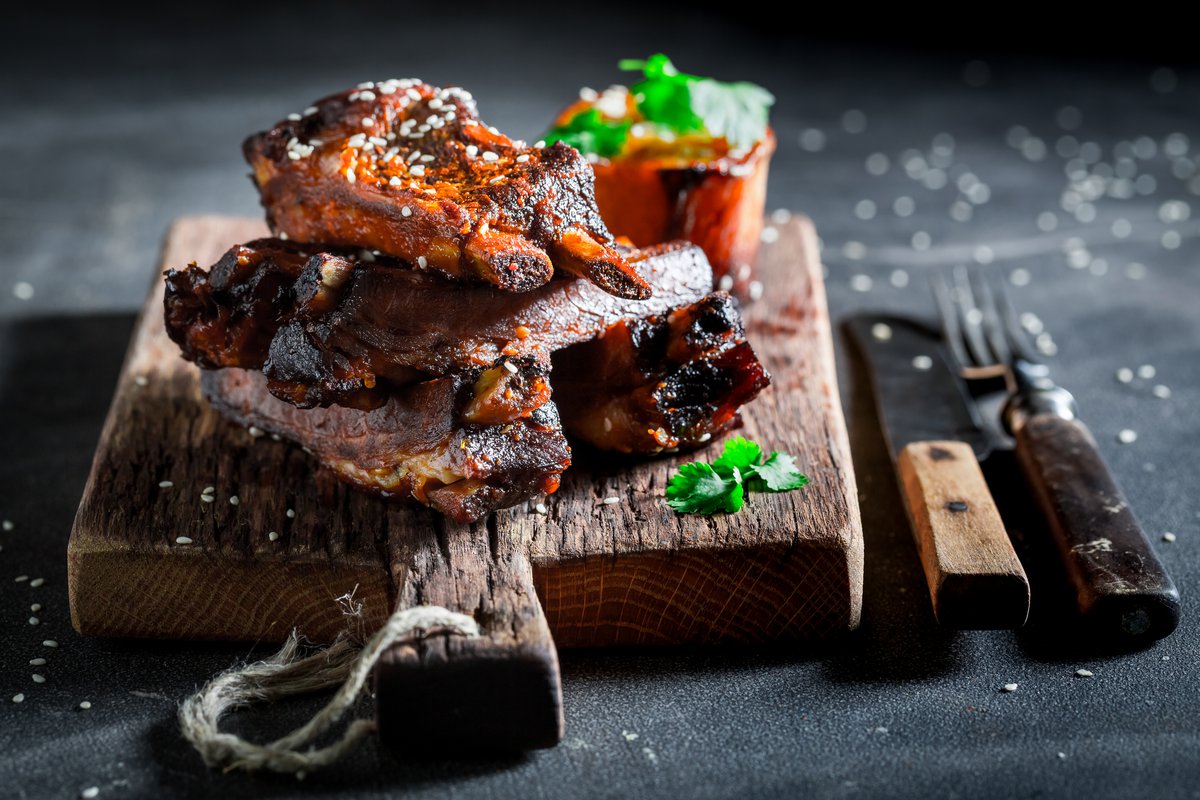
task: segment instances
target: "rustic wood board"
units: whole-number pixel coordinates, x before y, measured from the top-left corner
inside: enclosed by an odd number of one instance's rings
[[[109,636],[281,640],[295,627],[315,641],[329,640],[351,622],[366,633],[381,624],[396,603],[441,602],[484,617],[522,647],[532,641],[549,669],[554,649],[544,632],[547,622],[558,646],[740,642],[821,637],[856,628],[862,604],[862,542],[854,476],[834,371],[831,334],[814,229],[799,216],[781,227],[778,242],[764,246],[757,271],[768,291],[745,311],[752,343],[774,376],[774,384],[744,411],[746,436],[794,455],[813,481],[804,491],[753,497],[742,513],[711,517],[677,516],[662,503],[663,488],[680,457],[614,467],[573,467],[543,516],[528,506],[505,510],[474,526],[455,526],[424,510],[392,504],[350,491],[329,478],[299,449],[250,434],[221,420],[201,399],[196,368],[182,360],[162,329],[161,280],[156,279],[134,334],[71,535],[68,556],[72,619],[80,633]],[[166,238],[162,266],[212,263],[229,245],[266,233],[261,221],[196,216],[179,220]],[[351,620],[339,598],[351,594],[363,611]],[[428,665],[436,647],[410,656]],[[206,486],[215,486],[215,502],[201,501]],[[450,642],[446,654],[467,644]]]

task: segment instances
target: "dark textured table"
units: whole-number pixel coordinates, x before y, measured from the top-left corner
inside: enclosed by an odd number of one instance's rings
[[[1200,70],[1139,62],[1074,61],[989,54],[933,54],[804,42],[778,26],[648,17],[636,28],[540,38],[522,20],[494,18],[452,34],[399,5],[388,11],[217,14],[200,7],[172,20],[17,20],[0,81],[0,385],[0,610],[0,795],[69,798],[95,786],[99,797],[373,795],[481,798],[888,796],[1195,796],[1200,790],[1200,702],[1195,677],[1200,654],[1200,501],[1196,487],[1200,444],[1200,220],[1189,217],[1200,192]],[[491,124],[531,139],[581,85],[616,82],[615,59],[665,49],[684,69],[758,81],[776,91],[779,146],[771,177],[770,207],[803,210],[819,225],[835,318],[865,307],[931,313],[924,273],[930,268],[977,261],[1009,278],[1017,301],[1045,323],[1056,375],[1079,396],[1086,418],[1184,596],[1184,620],[1173,637],[1139,653],[1111,653],[1063,634],[1053,567],[1040,561],[1040,531],[1022,515],[1028,502],[1000,461],[992,470],[1035,582],[1035,624],[1024,632],[953,633],[936,627],[863,376],[844,351],[839,362],[858,475],[867,549],[863,622],[855,635],[823,647],[563,652],[566,737],[557,749],[501,761],[414,760],[366,746],[344,765],[303,781],[210,772],[175,732],[174,707],[197,684],[238,659],[269,652],[252,646],[81,639],[69,626],[65,579],[66,538],[133,319],[168,221],[185,212],[257,213],[257,201],[239,154],[240,139],[322,94],[365,79],[410,75],[471,88]],[[229,724],[260,736],[281,732],[316,706],[303,700],[269,717],[248,712]]]

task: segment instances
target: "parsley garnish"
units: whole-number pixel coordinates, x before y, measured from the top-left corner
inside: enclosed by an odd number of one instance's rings
[[[730,513],[738,511],[744,505],[745,495],[749,491],[782,492],[801,488],[809,482],[808,478],[799,472],[792,456],[776,451],[765,457],[759,445],[742,437],[736,437],[726,442],[722,454],[710,465],[703,462],[692,462],[681,465],[678,474],[672,478],[666,490],[667,504],[678,513],[712,514],[721,511]]]
[[[629,89],[636,98],[637,109],[643,121],[664,127],[677,135],[706,134],[714,138],[724,138],[732,148],[749,148],[765,136],[768,123],[768,112],[775,99],[766,89],[748,82],[727,83],[679,72],[664,54],[655,54],[644,60],[625,59],[618,62],[621,70],[642,72],[644,78]],[[596,109],[592,108],[578,114],[546,135],[546,142],[565,141],[583,152],[609,157],[619,154],[624,146],[633,120],[612,120],[605,117]]]

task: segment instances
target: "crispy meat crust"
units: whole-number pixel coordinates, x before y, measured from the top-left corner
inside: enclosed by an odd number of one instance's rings
[[[735,301],[725,292],[714,292],[698,302],[662,315],[640,320],[622,320],[609,327],[603,336],[555,353],[555,396],[569,434],[600,449],[643,454],[696,447],[739,423],[738,409],[769,385],[770,377],[747,341]]]
[[[593,169],[578,152],[562,143],[540,148],[512,140],[479,121],[473,97],[461,88],[440,89],[413,79],[372,83],[321,100],[307,110],[247,139],[243,147],[273,230],[293,240],[376,250],[460,279],[489,284],[510,292],[525,292],[549,282],[554,269],[585,278],[617,296],[645,299],[652,289],[622,255],[595,207]]]
[[[369,411],[341,408],[303,410],[271,396],[261,373],[238,369],[203,371],[202,390],[220,413],[240,425],[253,425],[307,448],[342,480],[369,493],[423,503],[458,522],[472,522],[492,512],[556,490],[572,458],[547,387],[534,398],[504,409],[496,402],[497,382],[485,380],[490,370],[425,381],[393,394],[382,407]],[[499,364],[492,369],[526,384],[545,383],[545,376],[533,365],[523,364],[516,374]]]
[[[233,247],[207,272],[195,265],[166,275],[165,317],[168,332],[187,358],[206,368],[235,367],[264,370],[272,393],[300,407],[339,405],[371,409],[385,400],[387,390],[433,376],[490,365],[501,356],[547,358],[551,352],[598,335],[616,321],[663,313],[701,298],[712,289],[712,273],[700,249],[683,242],[628,252],[627,260],[655,290],[650,300],[638,301],[611,296],[585,280],[562,278],[523,294],[500,293],[492,287],[457,283],[384,257],[367,259],[345,251],[326,252],[291,241],[264,239]]]

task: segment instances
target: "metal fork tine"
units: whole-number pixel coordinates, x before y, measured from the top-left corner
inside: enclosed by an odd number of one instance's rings
[[[964,347],[962,335],[958,321],[958,314],[951,289],[943,273],[935,271],[930,275],[930,281],[942,326],[944,339],[951,352],[959,371],[972,366],[973,362]]]
[[[959,321],[967,349],[971,352],[976,366],[985,367],[998,363],[982,331],[982,312],[977,306],[966,269],[961,265],[953,269],[953,287],[955,304],[959,313]]]
[[[1015,357],[1031,363],[1040,363],[1041,359],[1031,346],[1017,314],[1004,287],[999,285],[995,293],[997,300],[998,308],[1007,336],[1007,340]]]
[[[980,269],[971,269],[968,276],[973,289],[982,318],[981,322],[983,332],[998,363],[1007,364],[1011,362],[1012,351],[1009,345],[1004,324],[996,303],[992,288]]]

